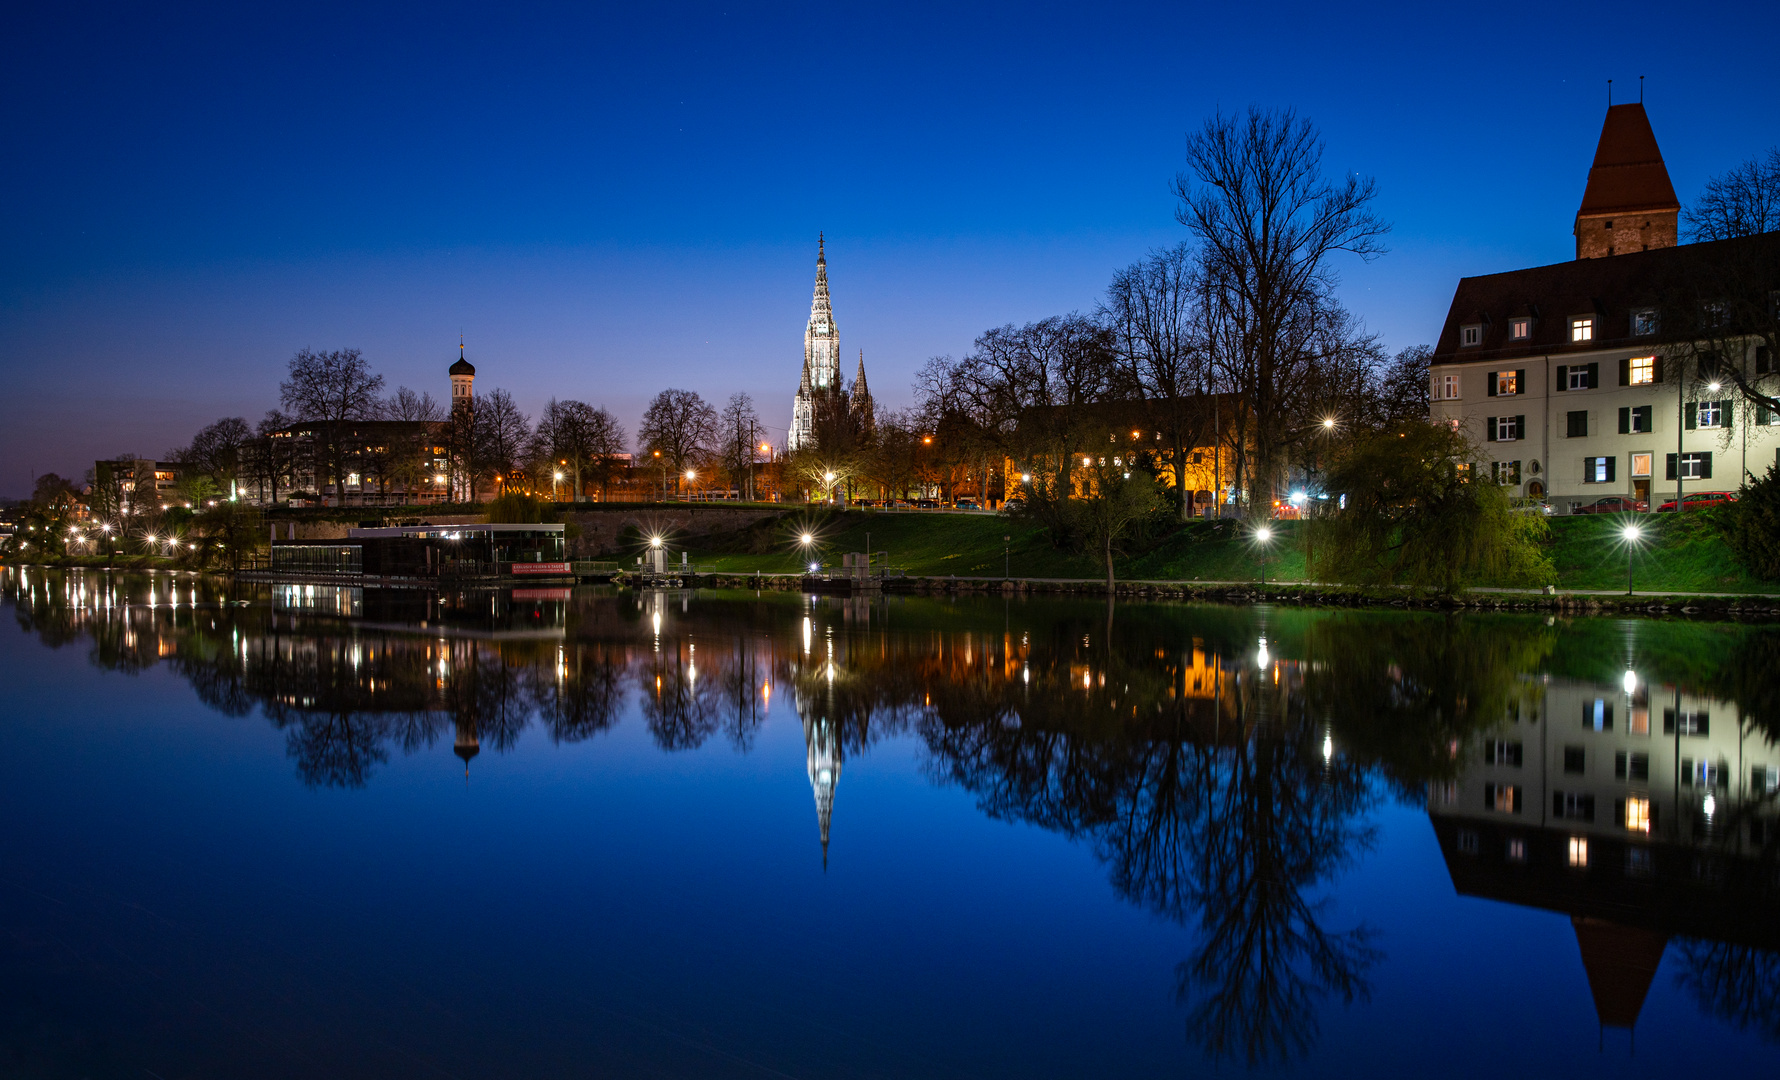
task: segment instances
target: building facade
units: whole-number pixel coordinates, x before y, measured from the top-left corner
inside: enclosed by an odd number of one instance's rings
[[[1460,280],[1430,364],[1431,415],[1461,427],[1482,451],[1478,466],[1517,495],[1548,501],[1555,513],[1576,512],[1610,495],[1636,499],[1653,509],[1676,495],[1735,489],[1776,462],[1780,440],[1780,413],[1752,403],[1736,390],[1738,381],[1765,387],[1773,376],[1772,349],[1762,334],[1714,334],[1710,316],[1715,305],[1734,301],[1739,310],[1773,308],[1780,279],[1763,285],[1764,269],[1780,264],[1780,233],[1678,246],[1678,203],[1642,105],[1610,107],[1575,225],[1576,261]],[[1740,295],[1714,301],[1713,281]]]

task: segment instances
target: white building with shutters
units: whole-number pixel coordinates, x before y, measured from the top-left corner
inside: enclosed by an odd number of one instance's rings
[[[1678,204],[1642,105],[1610,107],[1576,226],[1577,260],[1461,280],[1430,364],[1431,415],[1463,427],[1480,449],[1480,467],[1519,496],[1547,500],[1556,513],[1576,512],[1612,495],[1647,503],[1652,511],[1681,491],[1687,496],[1734,490],[1780,461],[1780,414],[1740,390],[1740,385],[1771,396],[1780,392],[1773,356],[1780,315],[1780,233],[1688,245],[1675,244]]]

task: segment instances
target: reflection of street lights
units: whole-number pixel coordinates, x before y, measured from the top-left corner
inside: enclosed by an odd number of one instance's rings
[[[1642,538],[1642,530],[1638,524],[1628,524],[1622,530],[1621,534],[1628,551],[1628,597],[1633,596],[1633,555]]]
[[[1267,526],[1262,526],[1254,532],[1255,539],[1261,547],[1261,586],[1265,586],[1265,569],[1266,549],[1272,538],[1272,529]]]
[[[1011,579],[1011,535],[1004,535],[1004,580]]]

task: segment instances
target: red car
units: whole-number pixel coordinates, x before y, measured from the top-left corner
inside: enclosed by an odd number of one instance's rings
[[[1650,509],[1647,502],[1619,496],[1611,496],[1600,499],[1593,503],[1578,508],[1572,512],[1578,514],[1606,514],[1630,512],[1644,513]]]
[[[1732,492],[1712,492],[1684,493],[1685,509],[1705,508],[1738,501],[1738,496]],[[1658,506],[1658,512],[1675,512],[1676,504],[1673,499]]]

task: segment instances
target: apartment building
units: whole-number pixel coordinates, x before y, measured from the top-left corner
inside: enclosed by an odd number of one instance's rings
[[[1780,460],[1780,414],[1744,398],[1731,371],[1772,394],[1776,379],[1770,334],[1747,333],[1727,325],[1729,310],[1759,312],[1770,323],[1780,316],[1780,233],[1678,246],[1678,202],[1642,105],[1610,107],[1575,226],[1577,259],[1570,262],[1460,280],[1430,364],[1431,416],[1461,425],[1481,451],[1479,466],[1517,495],[1548,501],[1557,513],[1573,512],[1612,494],[1658,505],[1676,494],[1735,489]],[[1739,294],[1715,299],[1712,282]]]

